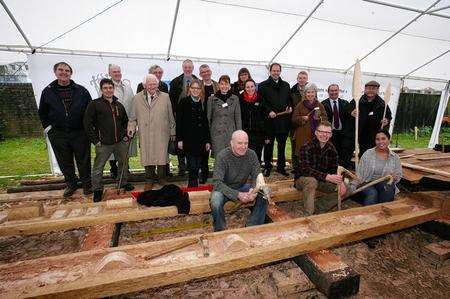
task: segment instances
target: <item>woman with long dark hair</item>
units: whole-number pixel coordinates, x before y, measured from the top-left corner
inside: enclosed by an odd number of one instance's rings
[[[248,69],[244,67],[245,68],[241,68],[238,73],[238,80],[232,84],[232,90],[233,94],[238,95],[240,95],[244,90],[245,86],[244,86],[246,81],[252,78]]]

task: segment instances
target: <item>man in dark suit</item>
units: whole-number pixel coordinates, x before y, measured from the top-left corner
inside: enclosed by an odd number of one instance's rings
[[[345,100],[339,98],[339,88],[338,84],[331,84],[328,88],[328,93],[329,97],[322,102],[327,114],[328,120],[332,125],[332,136],[331,140],[338,153],[339,161],[339,165],[349,168],[353,151],[353,139],[348,134],[349,109],[348,108],[349,103]]]
[[[187,96],[187,92],[189,87],[192,80],[198,78],[193,74],[194,64],[190,59],[186,59],[182,65],[183,73],[175,78],[170,82],[170,90],[169,94],[170,100],[172,104],[172,110],[176,118],[176,108],[180,99]],[[180,177],[184,175],[186,170],[186,156],[182,153],[180,153],[176,156],[178,157],[179,173]]]
[[[270,75],[268,79],[260,83],[258,88],[258,92],[261,96],[263,106],[266,111],[266,131],[270,141],[264,147],[264,161],[265,165],[264,176],[269,176],[272,168],[273,149],[275,138],[277,142],[278,157],[277,162],[277,172],[283,175],[288,176],[288,175],[285,169],[285,148],[286,142],[291,126],[292,103],[289,83],[281,79],[281,65],[277,63],[272,63],[269,69]]]
[[[158,90],[159,90],[162,92],[168,93],[168,85],[164,82],[162,81],[162,77],[164,72],[162,68],[158,65],[155,64],[150,67],[148,72],[149,74],[153,74],[158,78],[159,82]],[[143,84],[141,83],[139,83],[137,87],[137,92],[135,93],[138,93],[144,89]]]

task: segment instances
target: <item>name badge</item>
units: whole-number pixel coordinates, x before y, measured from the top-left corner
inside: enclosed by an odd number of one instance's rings
[[[253,105],[258,106],[259,106],[259,102],[257,102]]]
[[[228,105],[229,104],[225,103],[221,105],[223,109],[224,108],[228,107]]]
[[[372,111],[367,115],[371,116],[374,115],[374,112]]]

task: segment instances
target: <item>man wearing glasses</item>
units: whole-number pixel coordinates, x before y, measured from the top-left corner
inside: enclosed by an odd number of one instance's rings
[[[295,187],[303,192],[304,206],[306,215],[310,215],[314,214],[315,208],[315,196],[316,190],[327,193],[335,192],[336,186],[344,183],[342,176],[336,174],[338,163],[338,154],[333,144],[329,141],[332,135],[332,131],[331,124],[327,121],[322,121],[315,131],[315,138],[301,147],[299,155],[299,165],[296,170],[295,179]]]

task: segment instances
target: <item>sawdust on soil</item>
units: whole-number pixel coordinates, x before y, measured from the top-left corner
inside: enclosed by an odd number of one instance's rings
[[[334,252],[340,255],[345,262],[361,274],[361,282],[359,294],[354,298],[446,298],[450,291],[450,271],[449,266],[437,269],[419,256],[422,247],[428,244],[441,241],[438,237],[424,232],[417,228],[413,228],[389,234],[385,238],[381,238],[374,249],[370,249],[363,241],[335,248]],[[296,266],[294,262],[287,260],[243,270],[210,278],[132,293],[116,296],[118,298],[166,298],[170,297],[197,298],[278,298],[277,290],[271,274],[275,271],[285,271]],[[17,261],[80,251],[87,229],[53,232],[30,236],[0,237],[0,264]],[[135,244],[203,233],[212,232],[212,216],[208,215],[193,215],[126,223],[122,227],[119,245]],[[244,227],[250,213],[249,209],[242,209],[231,215],[227,215],[227,228]],[[302,202],[287,202],[278,204],[295,218],[304,216]],[[298,294],[294,298],[324,298],[323,294],[314,289]],[[270,182],[287,178],[274,172],[266,181]],[[360,206],[350,200],[343,203],[343,209]]]

